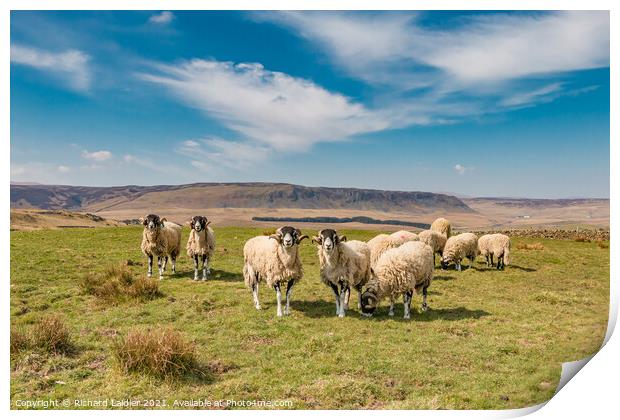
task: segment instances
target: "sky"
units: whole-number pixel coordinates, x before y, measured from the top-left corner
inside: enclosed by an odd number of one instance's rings
[[[546,198],[609,197],[610,98],[609,93],[609,12],[468,12],[434,11],[414,12],[98,11],[11,11],[11,181],[94,186],[176,184],[199,182],[285,182],[305,185],[455,193],[460,195]]]

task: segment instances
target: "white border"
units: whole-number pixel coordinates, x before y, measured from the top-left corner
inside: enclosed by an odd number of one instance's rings
[[[33,0],[4,0],[1,5],[0,30],[2,44],[2,110],[0,120],[4,139],[0,142],[1,170],[4,187],[1,197],[3,228],[0,233],[2,246],[2,276],[4,287],[8,288],[10,258],[8,254],[10,209],[9,185],[10,181],[10,152],[9,148],[10,130],[10,10],[197,10],[202,9],[225,10],[331,10],[348,9],[371,10],[575,10],[611,10],[611,116],[620,115],[617,75],[618,23],[618,2],[598,0],[580,1],[525,0],[499,1],[478,0],[465,2],[461,0],[442,1],[422,0],[418,1],[388,0],[379,1],[359,0],[342,1],[332,0],[260,0],[199,1],[181,0],[173,2],[160,0],[94,0],[87,3],[74,0],[37,1]],[[618,266],[614,263],[618,258],[618,249],[613,240],[611,244],[611,301],[609,327],[605,345],[573,380],[569,381],[567,385],[541,409],[532,414],[532,418],[540,419],[566,417],[608,418],[618,413],[618,386],[620,344],[616,334],[611,336],[618,313]],[[517,410],[495,411],[404,411],[388,413],[403,418],[500,418],[524,415],[541,407]],[[619,218],[618,147],[619,132],[617,122],[612,117],[610,137],[617,140],[610,145],[611,191],[611,228],[617,227]],[[1,403],[5,411],[9,411],[10,401],[9,380],[10,376],[9,355],[9,294],[7,289],[2,295],[5,319],[2,325],[3,348],[1,394],[5,396]],[[10,416],[27,418],[39,416],[81,418],[86,414],[93,417],[110,416],[109,412],[55,411],[10,411]],[[296,411],[295,416],[301,418],[320,416],[339,416],[373,419],[382,413],[369,411],[339,412]],[[114,412],[121,417],[163,418],[171,415],[170,411]],[[259,411],[225,412],[208,411],[209,417],[257,417],[264,413]],[[190,416],[205,415],[205,412],[175,411],[173,416]],[[291,414],[285,412],[269,412],[270,416],[283,418]],[[584,150],[588,140],[584,139]]]

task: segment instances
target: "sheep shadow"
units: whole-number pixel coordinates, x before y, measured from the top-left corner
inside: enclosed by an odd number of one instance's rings
[[[314,318],[336,317],[336,310],[335,299],[331,301],[322,300],[315,300],[311,301],[303,300],[304,301],[293,300],[291,304],[292,310],[303,312],[307,317]],[[350,308],[349,313],[352,309],[357,311],[357,297],[353,293],[349,304]]]
[[[223,270],[211,269],[207,281],[215,280],[220,281],[224,281],[231,282],[235,281],[242,282],[242,275],[239,273],[230,272]],[[179,270],[174,274],[168,271],[167,271],[163,278],[167,278],[177,280],[194,280],[194,270],[192,269],[190,270]],[[202,274],[202,270],[199,270],[199,278],[201,279]]]
[[[534,268],[524,267],[522,267],[517,265],[513,265],[511,264],[506,267],[508,267],[512,269],[515,269],[526,272],[535,272],[538,270]]]
[[[461,307],[438,309],[429,308],[426,312],[421,312],[419,307],[412,305],[410,320],[403,319],[403,304],[397,303],[394,308],[395,316],[388,316],[388,306],[378,308],[379,314],[375,313],[371,320],[382,321],[387,321],[391,320],[407,322],[415,321],[424,322],[431,322],[439,320],[445,320],[454,321],[466,319],[478,319],[492,314],[486,311],[478,309],[473,310]]]
[[[446,281],[455,279],[455,277],[454,276],[444,275],[440,275],[436,276],[433,276],[433,281]]]

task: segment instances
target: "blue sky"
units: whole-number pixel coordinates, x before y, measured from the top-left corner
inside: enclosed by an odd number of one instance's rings
[[[142,185],[232,181],[274,181],[313,185],[449,192],[472,196],[565,197],[609,197],[609,16],[607,12],[231,12],[200,11],[70,12],[11,12],[11,181],[100,186],[137,184]]]

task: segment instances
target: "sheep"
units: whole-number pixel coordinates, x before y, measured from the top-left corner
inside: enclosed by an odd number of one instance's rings
[[[261,309],[258,296],[258,286],[261,281],[265,281],[268,287],[273,287],[276,292],[277,304],[277,316],[282,317],[281,294],[281,283],[287,282],[286,301],[284,315],[290,315],[290,297],[293,286],[303,277],[303,269],[299,254],[299,245],[303,239],[307,239],[308,235],[302,235],[300,230],[289,226],[285,226],[277,229],[276,233],[268,236],[259,236],[249,239],[245,244],[243,249],[244,257],[243,275],[246,286],[252,290],[254,302],[256,309]]]
[[[157,257],[159,276],[159,280],[163,279],[163,277],[169,257],[171,258],[172,266],[172,272],[176,273],[176,258],[180,254],[181,244],[181,226],[171,222],[154,214],[150,214],[140,219],[140,221],[144,226],[141,248],[142,252],[148,257],[148,269],[147,276],[151,278],[152,274],[153,256]]]
[[[191,229],[186,247],[187,255],[194,260],[194,280],[198,280],[199,264],[199,256],[202,262],[202,280],[207,280],[207,273],[211,270],[207,267],[215,249],[215,235],[212,229],[208,226],[211,222],[204,216],[194,216],[188,223]]]
[[[351,287],[355,288],[358,293],[358,308],[361,308],[362,286],[366,284],[370,275],[370,250],[365,242],[355,240],[347,241],[346,236],[339,236],[334,229],[324,229],[318,232],[318,236],[313,237],[312,241],[317,244],[317,248],[320,265],[320,274],[322,282],[331,287],[336,299],[336,314],[340,317],[344,317],[347,310]]]
[[[434,266],[433,261],[434,253],[430,245],[417,241],[410,241],[396,248],[386,251],[379,259],[371,272],[371,277],[362,296],[362,314],[371,317],[383,297],[389,297],[390,303],[389,316],[394,316],[394,301],[397,295],[402,293],[404,302],[404,319],[409,319],[412,296],[414,292],[418,293],[422,290],[423,298],[422,311],[426,311],[428,307],[427,300],[427,290],[432,281]]]
[[[371,267],[375,265],[380,256],[387,250],[398,247],[404,243],[410,241],[418,241],[418,236],[414,233],[403,230],[392,233],[391,235],[384,234],[380,234],[368,241],[367,243],[369,247],[371,258],[370,257]]]
[[[448,238],[445,245],[441,261],[442,269],[445,269],[452,261],[455,265],[457,270],[461,272],[461,260],[466,257],[469,259],[469,268],[478,254],[478,243],[476,235],[472,233],[461,233],[461,234]]]
[[[444,248],[447,238],[444,234],[431,230],[424,230],[418,234],[418,237],[421,242],[425,243],[431,247],[436,254],[442,256]],[[435,254],[434,255],[434,263],[435,261]]]
[[[432,223],[430,227],[430,230],[438,232],[443,234],[447,237],[445,238],[450,238],[451,234],[451,225],[449,221],[447,219],[443,218],[439,218],[432,222]]]
[[[511,245],[509,237],[503,234],[496,233],[494,234],[488,234],[481,236],[478,240],[478,249],[481,255],[485,257],[488,267],[494,266],[493,257],[497,256],[497,269],[499,270],[504,268],[505,264],[509,264],[510,252],[510,247]]]

